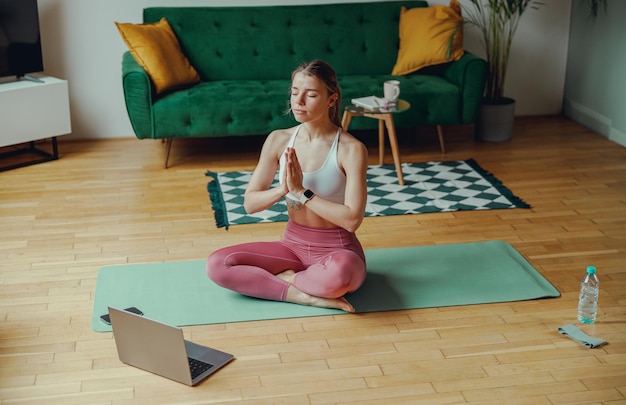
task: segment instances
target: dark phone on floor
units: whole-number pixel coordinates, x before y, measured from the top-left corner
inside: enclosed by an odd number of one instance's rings
[[[126,311],[140,315],[144,315],[142,311],[135,307],[130,307],[125,309],[125,311]],[[100,317],[102,321],[108,325],[111,325],[109,314],[107,314],[109,313],[105,314]]]

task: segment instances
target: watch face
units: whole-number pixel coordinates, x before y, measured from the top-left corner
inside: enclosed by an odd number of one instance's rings
[[[314,195],[314,193],[309,189],[308,189],[303,193],[306,198],[309,199],[313,197]]]

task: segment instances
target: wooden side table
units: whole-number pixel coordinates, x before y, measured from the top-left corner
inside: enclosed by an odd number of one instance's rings
[[[393,115],[399,113],[406,111],[410,108],[410,103],[404,100],[398,100],[395,106],[391,106],[386,109],[382,108],[373,110],[367,109],[353,105],[349,105],[345,108],[342,119],[342,128],[347,131],[353,117],[357,116],[361,116],[378,120],[379,150],[379,164],[383,165],[384,151],[384,143],[385,126],[389,138],[393,159],[397,174],[399,184],[404,186],[404,181],[400,159],[396,132]]]

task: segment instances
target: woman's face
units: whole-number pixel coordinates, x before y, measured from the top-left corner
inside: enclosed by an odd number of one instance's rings
[[[301,72],[297,72],[294,76],[292,83],[290,102],[292,111],[296,120],[301,123],[323,120],[329,120],[329,108],[332,104],[332,99],[328,96],[328,92],[323,82],[316,77],[305,74]]]

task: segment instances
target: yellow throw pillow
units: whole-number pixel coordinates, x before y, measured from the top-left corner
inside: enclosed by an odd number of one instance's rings
[[[135,59],[146,71],[154,84],[157,93],[187,85],[198,83],[200,78],[197,72],[182,52],[177,37],[166,19],[162,18],[158,23],[147,24],[115,23],[121,35]]]
[[[461,7],[457,0],[451,0],[449,6],[437,5],[430,7],[408,9],[402,6],[399,29],[400,47],[396,63],[392,71],[392,75],[405,75],[416,71],[424,67],[454,61],[460,59],[464,52],[463,47],[463,20],[461,14]]]

